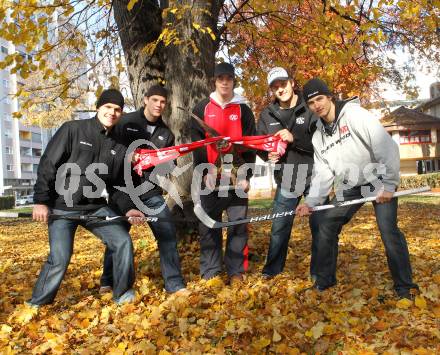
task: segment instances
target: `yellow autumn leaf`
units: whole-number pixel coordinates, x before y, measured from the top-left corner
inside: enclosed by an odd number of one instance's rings
[[[276,329],[274,329],[272,339],[273,342],[279,342],[282,338],[280,334],[278,333]]]
[[[423,296],[417,295],[414,302],[417,307],[421,309],[426,309],[427,307],[427,303]]]
[[[396,302],[396,307],[402,309],[407,309],[412,306],[413,302],[411,300],[404,298]]]
[[[132,10],[135,5],[138,1],[139,0],[130,0],[127,5],[127,10],[130,11]]]
[[[411,352],[415,355],[432,355],[435,353],[427,349],[420,347],[419,347],[415,349]]]
[[[261,350],[265,348],[270,345],[271,341],[270,339],[266,338],[263,337],[252,343],[254,344],[252,344],[257,350]]]
[[[310,329],[311,333],[314,339],[318,339],[322,336],[324,328],[326,324],[322,322],[318,322]]]

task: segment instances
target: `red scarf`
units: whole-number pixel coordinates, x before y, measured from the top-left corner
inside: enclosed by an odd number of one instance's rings
[[[287,146],[287,143],[281,140],[280,136],[266,135],[262,136],[250,136],[231,138],[222,136],[209,138],[191,143],[184,144],[177,146],[168,147],[155,150],[141,149],[136,149],[135,154],[134,169],[141,177],[142,171],[162,163],[175,159],[203,146],[210,147],[216,142],[223,139],[228,139],[230,145],[235,144],[249,148],[271,152],[276,152],[281,155],[283,155]]]

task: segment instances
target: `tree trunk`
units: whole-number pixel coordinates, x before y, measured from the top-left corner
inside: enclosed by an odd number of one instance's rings
[[[197,102],[210,93],[210,79],[213,75],[215,60],[215,55],[218,48],[218,35],[215,41],[208,34],[196,30],[192,24],[198,24],[203,28],[210,27],[217,36],[217,22],[224,0],[199,0],[161,1],[160,6],[157,0],[139,0],[131,11],[127,10],[128,1],[113,1],[115,20],[119,28],[119,32],[128,68],[129,78],[135,105],[142,106],[143,91],[160,80],[165,80],[165,85],[169,92],[168,104],[164,117],[165,121],[176,137],[176,144],[190,142],[189,115],[176,108],[180,106],[191,110]],[[193,215],[186,212],[192,212],[190,193],[192,175],[192,168],[173,180],[184,205],[183,211],[176,213],[189,219],[196,219]],[[166,46],[161,43],[157,46],[153,54],[149,57],[143,50],[147,44],[155,42],[163,30],[163,22],[174,24],[183,45],[177,45],[171,44]],[[166,6],[171,8],[178,7],[191,6],[191,11],[184,11],[182,18],[176,20],[170,11],[166,20],[162,21],[162,11]],[[180,168],[189,163],[192,158],[190,154],[185,157],[179,158],[177,163]],[[169,201],[170,208],[175,212],[176,201]],[[179,225],[178,230],[188,230]],[[200,51],[196,52],[190,42]]]

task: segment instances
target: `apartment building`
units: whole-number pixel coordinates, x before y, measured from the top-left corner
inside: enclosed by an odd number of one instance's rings
[[[0,156],[0,196],[9,195],[21,196],[31,194],[36,178],[36,174],[40,158],[45,147],[51,135],[50,130],[46,130],[35,126],[25,126],[20,121],[12,117],[12,113],[19,110],[19,101],[10,94],[16,92],[17,88],[20,84],[20,78],[15,74],[10,74],[8,69],[0,70],[0,125],[1,129],[0,140],[1,151]],[[2,59],[9,53],[13,53],[18,50],[23,56],[30,56],[24,52],[18,49],[12,44],[0,38],[0,59]]]

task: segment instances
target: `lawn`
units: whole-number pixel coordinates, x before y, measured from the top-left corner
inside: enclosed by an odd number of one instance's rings
[[[37,312],[22,304],[30,296],[33,284],[48,251],[47,232],[44,225],[26,220],[1,220],[0,225],[0,342],[0,352],[8,353],[99,354],[169,354],[173,353],[216,354],[440,354],[440,211],[438,199],[414,197],[400,201],[399,226],[407,237],[415,280],[422,290],[414,301],[398,301],[394,295],[383,249],[371,204],[366,205],[344,229],[340,237],[337,286],[322,293],[309,289],[310,235],[307,219],[297,218],[290,242],[285,271],[272,280],[263,280],[260,275],[267,249],[271,222],[249,225],[249,249],[255,257],[251,259],[245,283],[238,287],[225,286],[226,276],[206,282],[198,276],[199,251],[197,241],[179,244],[184,277],[192,294],[179,298],[167,295],[163,290],[157,247],[147,226],[136,226],[132,232],[135,249],[137,298],[135,303],[119,307],[112,302],[110,294],[98,295],[103,248],[98,239],[80,228],[75,241],[74,255],[54,304],[43,307]]]

